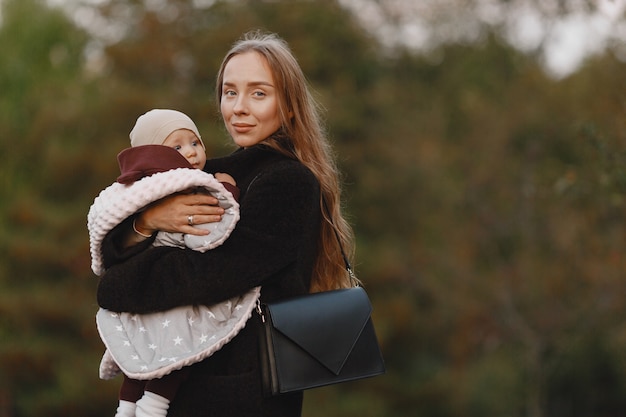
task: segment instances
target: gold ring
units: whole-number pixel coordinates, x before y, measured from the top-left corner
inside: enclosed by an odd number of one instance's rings
[[[193,219],[193,215],[189,215],[187,218],[188,225],[193,226],[194,222]]]

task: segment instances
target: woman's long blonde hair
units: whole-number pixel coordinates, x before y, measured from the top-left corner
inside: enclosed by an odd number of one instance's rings
[[[348,260],[352,262],[354,251],[354,239],[352,230],[342,213],[339,173],[332,150],[322,126],[319,106],[310,93],[307,81],[300,67],[286,42],[274,34],[268,34],[255,31],[247,33],[237,41],[226,55],[219,69],[216,84],[216,94],[219,108],[222,95],[222,86],[225,66],[233,56],[247,52],[254,51],[265,57],[273,75],[276,89],[279,95],[279,111],[282,122],[282,134],[268,138],[263,143],[301,162],[312,171],[321,185],[320,208],[323,215],[323,220],[319,238],[319,250],[311,283],[311,292],[348,287],[352,284],[351,280],[346,271],[339,241]],[[279,139],[287,137],[287,141]]]

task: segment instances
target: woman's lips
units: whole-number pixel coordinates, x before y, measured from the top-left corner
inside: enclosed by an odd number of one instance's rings
[[[232,124],[234,131],[236,131],[238,133],[246,133],[250,131],[254,126],[250,124],[242,123],[234,123]]]

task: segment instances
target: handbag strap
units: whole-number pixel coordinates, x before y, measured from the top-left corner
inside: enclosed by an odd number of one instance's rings
[[[353,286],[360,286],[360,282],[356,276],[354,272],[350,262],[344,250],[339,234],[335,225],[326,201],[322,195],[322,202],[328,218],[338,243],[345,267],[348,273]],[[258,173],[249,184],[245,192],[247,192],[252,184],[260,175],[260,173]]]
[[[327,213],[329,221],[331,225],[339,246],[340,250],[345,266],[350,278],[353,287],[359,287],[360,283],[353,270],[350,262],[346,254],[344,249],[338,232],[333,221],[325,199],[322,198],[324,209]],[[262,308],[260,298],[256,302],[256,310],[258,314],[261,318],[262,322],[265,323],[265,314]],[[257,178],[255,177],[250,184]]]
[[[350,277],[353,286],[359,286],[359,281],[355,274],[353,270],[350,262],[345,252],[338,232],[336,228],[329,210],[326,200],[322,197],[323,205],[334,233],[337,240],[344,263],[347,271]]]

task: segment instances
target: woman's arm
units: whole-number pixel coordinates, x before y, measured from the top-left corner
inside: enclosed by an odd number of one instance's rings
[[[199,304],[210,304],[244,292],[251,288],[262,284],[273,275],[295,262],[302,236],[303,225],[319,217],[319,188],[316,178],[304,167],[292,160],[273,167],[257,179],[249,190],[243,195],[240,203],[241,219],[228,240],[221,246],[205,253],[166,247],[152,248],[129,259],[121,265],[112,266],[101,279],[98,291],[98,302],[102,307],[115,311],[126,311],[140,313],[163,310],[182,305]],[[186,215],[182,209],[176,209],[171,216],[178,217],[173,223],[186,223]]]
[[[217,205],[219,200],[208,194],[187,194],[177,193],[162,199],[152,204],[138,214],[127,219],[114,228],[103,240],[102,249],[103,262],[106,269],[126,260],[147,248],[153,240],[145,236],[152,236],[158,231],[177,232],[200,236],[209,234],[207,230],[188,225],[188,216],[193,214],[194,224],[198,224],[214,222],[220,222],[225,209]]]
[[[105,270],[115,265],[123,262],[148,248],[154,240],[154,235],[150,238],[146,238],[136,239],[136,244],[130,244],[133,238],[134,231],[132,223],[136,216],[130,216],[110,231],[103,239],[101,248],[102,258],[102,262]]]
[[[194,224],[200,224],[214,222],[219,222],[224,211],[222,207],[218,206],[218,199],[206,193],[180,193],[165,198],[159,201],[159,203],[151,205],[138,215],[135,223],[136,227],[146,234],[152,234],[157,231],[174,232],[196,235],[207,235],[207,230],[197,228],[188,224],[188,216],[193,214]]]

